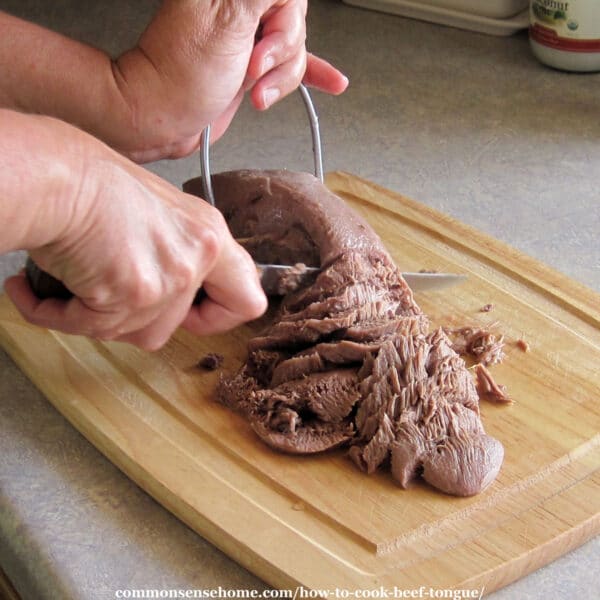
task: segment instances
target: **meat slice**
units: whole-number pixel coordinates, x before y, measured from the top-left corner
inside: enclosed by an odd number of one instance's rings
[[[368,474],[386,466],[394,478],[402,488],[421,475],[431,485],[445,493],[464,496],[478,493],[495,479],[503,460],[502,444],[485,433],[479,414],[479,400],[473,379],[443,329],[430,332],[427,318],[416,304],[410,290],[379,238],[364,220],[310,174],[283,171],[237,171],[212,176],[215,198],[233,233],[257,260],[320,267],[318,276],[301,289],[290,289],[271,324],[248,343],[248,359],[236,375],[221,378],[217,396],[226,406],[243,413],[258,436],[271,447],[289,453],[315,453],[346,444],[352,461]],[[493,362],[502,342],[469,331],[472,349]],[[201,180],[188,181],[185,190],[201,196]]]
[[[279,432],[260,420],[251,420],[250,423],[252,428],[263,441],[274,449],[293,454],[309,454],[326,451],[340,446],[349,442],[353,436],[353,428],[351,423],[333,424],[328,424],[317,422],[309,426],[301,427],[292,432]]]

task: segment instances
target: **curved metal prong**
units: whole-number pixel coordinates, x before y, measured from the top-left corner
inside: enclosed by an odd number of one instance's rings
[[[311,130],[313,150],[314,166],[314,174],[322,183],[324,179],[323,168],[322,149],[318,117],[308,89],[301,83],[298,88],[303,100],[309,119]],[[210,166],[210,136],[211,128],[209,124],[201,134],[200,161],[204,199],[209,202],[213,206],[215,206],[215,200],[212,186]]]

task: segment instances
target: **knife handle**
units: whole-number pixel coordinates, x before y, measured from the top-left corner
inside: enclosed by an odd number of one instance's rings
[[[63,283],[38,267],[36,263],[28,256],[25,268],[26,277],[33,292],[38,298],[42,300],[52,298],[67,300],[71,299],[73,295],[71,291],[67,289]]]
[[[26,262],[25,271],[26,277],[33,292],[39,299],[43,300],[51,298],[66,300],[73,298],[73,294],[61,281],[39,268],[35,262],[29,257]],[[195,296],[192,304],[197,305],[208,296],[204,289],[200,287]]]
[[[203,287],[200,287],[196,293],[192,303],[193,306],[199,305],[204,299],[208,297]]]

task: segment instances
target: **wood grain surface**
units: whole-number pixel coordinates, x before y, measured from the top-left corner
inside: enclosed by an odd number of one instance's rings
[[[245,357],[245,342],[264,322],[241,327],[227,335],[198,339],[180,330],[164,349],[152,355],[122,344],[99,342],[43,330],[24,323],[6,297],[0,298],[0,343],[60,412],[113,462],[168,509],[248,569],[276,587],[324,589],[419,588],[499,588],[581,544],[600,531],[600,296],[541,264],[455,220],[347,173],[330,173],[326,183],[369,220],[404,271],[425,269],[467,273],[467,283],[443,292],[415,296],[435,325],[495,325],[506,337],[506,362],[491,369],[498,382],[506,385],[515,404],[504,407],[481,402],[485,429],[504,444],[507,456],[498,478],[484,493],[472,498],[450,498],[419,482],[402,491],[385,471],[368,477],[356,469],[341,450],[313,457],[293,457],[271,451],[256,438],[244,421],[214,402],[214,386],[220,373],[200,370],[196,363],[209,351],[225,355],[224,371],[234,371]],[[525,353],[515,344],[521,338],[529,343],[531,350]],[[479,312],[488,303],[495,304],[492,313]]]

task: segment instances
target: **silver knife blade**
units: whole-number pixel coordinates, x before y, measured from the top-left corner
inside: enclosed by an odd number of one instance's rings
[[[430,291],[444,289],[465,282],[467,278],[465,274],[443,273],[403,272],[402,276],[413,291]]]
[[[308,283],[321,269],[314,267],[301,267],[289,265],[256,263],[256,267],[260,271],[262,289],[269,295],[282,295],[288,291],[287,286],[300,287]],[[403,276],[410,288],[414,291],[430,291],[444,289],[463,282],[468,278],[464,274],[444,273],[403,272]]]

